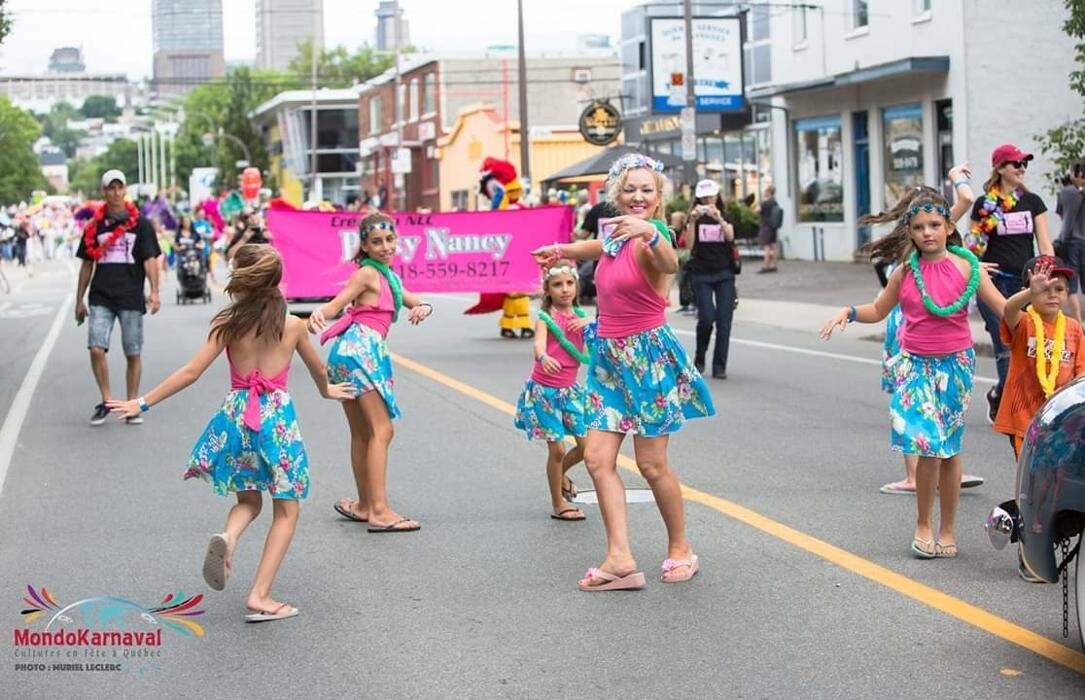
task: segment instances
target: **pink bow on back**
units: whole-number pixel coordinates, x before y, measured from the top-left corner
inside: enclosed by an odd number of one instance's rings
[[[271,379],[262,374],[257,368],[244,377],[234,377],[230,388],[237,389],[248,389],[248,394],[243,417],[245,425],[250,429],[257,432],[261,430],[259,396],[280,389],[285,390],[285,383]]]

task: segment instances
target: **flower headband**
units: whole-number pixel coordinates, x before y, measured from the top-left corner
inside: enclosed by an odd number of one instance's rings
[[[549,268],[545,271],[543,276],[544,280],[548,280],[552,276],[558,274],[570,274],[574,279],[578,280],[579,278],[578,270],[574,267],[567,265],[560,265]]]
[[[639,153],[630,153],[622,156],[613,163],[608,173],[607,182],[615,179],[627,170],[638,168],[645,168],[662,173],[664,169],[664,165],[660,162],[656,160]]]
[[[928,202],[922,205],[914,205],[905,211],[900,220],[901,224],[905,226],[909,224],[911,218],[921,212],[930,213],[936,213],[948,219],[950,215],[950,211],[945,206]]]
[[[362,232],[364,237],[374,230],[396,231],[394,223],[388,220],[381,220],[369,224],[365,226]]]

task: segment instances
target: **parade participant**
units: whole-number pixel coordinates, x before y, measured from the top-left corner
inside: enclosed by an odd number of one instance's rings
[[[685,244],[692,250],[687,268],[692,275],[692,284],[698,313],[694,365],[699,372],[705,372],[705,357],[714,326],[716,333],[711,370],[712,378],[726,379],[730,336],[736,296],[735,276],[738,272],[733,224],[724,217],[724,206],[718,183],[711,180],[700,180],[694,188],[695,199],[689,212]]]
[[[328,385],[323,365],[308,336],[304,322],[288,314],[286,303],[278,287],[282,276],[282,258],[268,245],[245,245],[235,252],[233,274],[225,290],[233,301],[212,319],[208,339],[193,359],[144,396],[130,401],[108,401],[109,409],[122,418],[136,416],[193,384],[225,349],[231,376],[231,390],[192,450],[185,479],[199,477],[210,482],[216,495],[236,494],[237,502],[228,513],[224,532],[212,536],[204,559],[203,576],[213,590],[223,590],[231,573],[233,557],[241,535],[262,511],[262,491],[268,491],[273,503],[273,520],[246,604],[246,622],[276,620],[298,615],[297,608],[271,598],[272,584],[294,534],[299,514],[299,500],[306,498],[309,486],[308,460],[287,385],[291,359],[296,352],[305,363],[315,384],[325,398],[347,401],[355,395],[351,384]]]
[[[600,259],[596,274],[599,311],[598,336],[592,347],[587,376],[587,385],[585,462],[595,486],[607,537],[607,554],[599,568],[591,568],[578,584],[582,591],[602,591],[643,587],[644,575],[638,570],[629,543],[624,484],[617,472],[617,456],[627,433],[633,433],[637,467],[650,486],[667,529],[668,546],[660,580],[667,582],[687,581],[697,573],[700,564],[685,534],[684,505],[677,477],[670,467],[667,454],[669,436],[680,429],[686,420],[713,415],[715,411],[708,389],[665,319],[666,294],[677,268],[677,256],[668,229],[662,221],[664,182],[661,163],[640,154],[628,154],[616,160],[607,177],[608,200],[614,202],[621,215],[600,224],[600,239],[545,246],[533,252],[541,264],[549,265],[557,258]]]
[[[107,355],[114,323],[119,319],[127,366],[126,377],[127,399],[133,399],[139,395],[143,338],[143,317],[148,307],[153,315],[160,309],[158,256],[162,254],[152,224],[126,198],[126,180],[123,172],[113,169],[104,173],[101,182],[105,203],[97,209],[85,228],[76,255],[83,260],[79,273],[74,318],[79,325],[88,318],[88,344],[93,372],[101,397],[90,418],[90,425],[103,425],[109,413],[106,404],[111,398]],[[136,414],[126,420],[130,424],[143,423],[142,415]],[[150,294],[144,299],[145,279],[150,282]],[[89,297],[85,304],[84,297],[89,285]]]
[[[1054,251],[1048,232],[1045,204],[1039,196],[1029,191],[1024,184],[1024,176],[1033,155],[1022,151],[1012,144],[1004,144],[993,150],[991,158],[992,172],[983,187],[983,194],[973,205],[970,230],[964,239],[966,247],[981,259],[1002,296],[1007,298],[1022,288],[1022,273],[1025,263],[1035,255],[1034,242],[1042,255],[1053,255]],[[998,383],[986,393],[988,422],[994,422],[1008,369],[1010,352],[1000,339],[1000,316],[980,299],[979,307],[995,353]],[[1081,317],[1075,305],[1075,317]]]
[[[821,338],[828,339],[835,328],[843,329],[851,322],[875,323],[883,320],[899,302],[904,320],[900,358],[893,366],[895,388],[890,405],[892,446],[905,454],[918,454],[916,481],[917,519],[911,549],[916,558],[956,557],[955,519],[960,493],[961,468],[960,447],[972,388],[975,359],[966,306],[974,293],[1000,315],[1004,300],[973,254],[959,245],[960,239],[952,225],[950,206],[940,194],[927,186],[908,190],[892,209],[871,217],[871,223],[895,222],[893,230],[870,245],[872,257],[901,260],[903,264],[890,275],[887,286],[871,304],[843,308],[822,327]],[[936,490],[940,501],[940,528],[936,539],[933,528],[933,509]]]
[[[359,266],[338,296],[313,312],[309,320],[310,332],[322,331],[321,344],[335,338],[327,358],[330,381],[353,383],[359,393],[355,400],[343,404],[351,436],[351,463],[358,494],[358,500],[342,499],[334,505],[335,511],[349,520],[368,524],[368,531],[378,533],[418,531],[421,524],[392,510],[387,500],[386,485],[388,450],[394,434],[392,421],[401,415],[393,393],[392,364],[386,341],[389,326],[398,318],[402,306],[410,310],[406,319],[412,324],[420,323],[432,314],[433,306],[403,288],[400,278],[390,267],[396,252],[397,238],[394,220],[380,212],[367,215],[359,224],[360,244],[353,259]],[[326,319],[334,317],[346,307],[346,313],[330,327]]]
[[[547,476],[551,499],[551,519],[576,521],[585,520],[585,514],[566,500],[576,495],[574,484],[565,475],[570,468],[582,460],[584,451],[583,439],[586,432],[584,414],[585,389],[577,379],[579,365],[588,361],[588,355],[585,350],[584,329],[589,323],[583,310],[575,305],[579,293],[577,268],[573,261],[558,259],[542,272],[544,288],[541,309],[536,323],[534,347],[535,359],[533,372],[518,400],[514,426],[525,432],[529,440],[545,440],[548,448]],[[577,445],[566,453],[562,440],[570,436],[575,439]]]

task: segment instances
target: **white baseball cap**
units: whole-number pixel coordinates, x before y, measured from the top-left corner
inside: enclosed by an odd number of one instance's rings
[[[120,181],[125,186],[127,185],[124,173],[118,169],[110,169],[103,174],[101,180],[101,186],[104,188],[109,186],[113,181]]]
[[[695,188],[695,197],[698,198],[716,196],[720,190],[719,186],[715,181],[706,179],[697,182]]]

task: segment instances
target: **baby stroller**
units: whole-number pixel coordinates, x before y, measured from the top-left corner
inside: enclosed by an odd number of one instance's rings
[[[177,270],[178,288],[176,292],[176,299],[178,304],[182,304],[202,298],[203,302],[210,302],[212,298],[210,289],[207,284],[207,267],[203,251],[190,239],[182,239],[175,248],[177,256]]]

